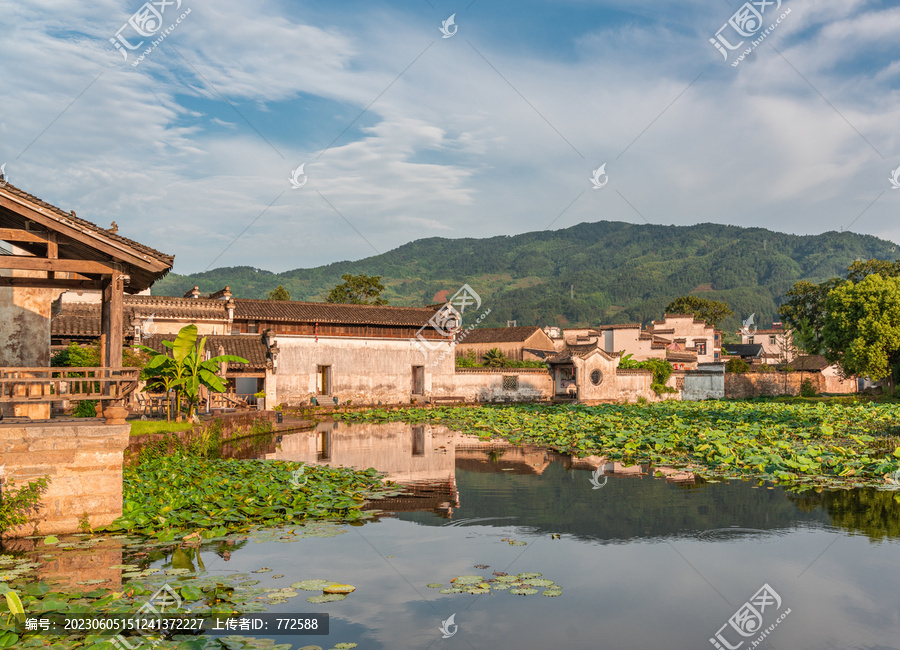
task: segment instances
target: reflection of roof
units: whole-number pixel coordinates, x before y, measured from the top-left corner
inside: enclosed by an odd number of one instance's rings
[[[728,354],[744,357],[757,357],[761,355],[762,349],[762,344],[726,344],[722,346],[722,350]]]
[[[805,355],[796,357],[793,361],[776,366],[780,369],[790,367],[798,371],[822,371],[830,365],[823,355]]]
[[[262,342],[259,335],[213,335],[207,336],[205,351],[209,351],[212,356],[218,356],[220,345],[224,350],[224,354],[233,355],[248,359],[248,364],[235,363],[229,362],[229,370],[235,369],[258,370],[265,369],[266,363],[266,347]],[[162,340],[174,341],[176,335],[154,335],[143,341],[144,345],[160,352],[166,349],[162,344]]]
[[[235,320],[258,320],[270,322],[321,323],[387,325],[420,327],[426,324],[435,314],[436,309],[429,307],[423,308],[346,304],[319,303],[292,301],[278,301],[251,299],[234,299],[235,307]]]
[[[472,343],[493,343],[516,342],[523,342],[537,332],[543,331],[538,326],[518,326],[516,327],[486,328],[477,328],[471,331],[465,336],[464,340],[460,341],[460,345]]]
[[[58,242],[60,258],[106,262],[113,259],[123,262],[123,271],[131,276],[131,282],[125,286],[127,291],[138,291],[149,287],[154,281],[167,274],[174,262],[174,256],[168,255],[79,218],[72,212],[67,212],[6,182],[0,189],[3,194],[13,197],[14,201],[7,200],[8,204],[16,207],[3,206],[0,210],[0,228],[23,228],[23,220],[34,219],[48,219],[55,224],[47,227],[59,227],[61,236]],[[17,246],[36,254],[44,255],[43,251],[34,250],[35,246],[40,248],[46,245],[17,242]],[[78,240],[67,234],[77,230],[77,237],[87,236],[91,244]],[[140,262],[128,262],[129,258]]]

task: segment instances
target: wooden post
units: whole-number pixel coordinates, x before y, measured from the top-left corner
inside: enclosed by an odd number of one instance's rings
[[[110,327],[110,306],[111,286],[112,280],[111,276],[103,276],[102,281],[103,287],[101,297],[100,347],[100,366],[104,368],[109,367],[109,360],[108,347]]]
[[[108,353],[108,367],[117,369],[122,367],[122,360],[124,316],[123,297],[124,284],[122,273],[116,272],[112,277],[110,287]]]

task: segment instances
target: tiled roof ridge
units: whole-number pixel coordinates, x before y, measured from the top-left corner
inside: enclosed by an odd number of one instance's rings
[[[321,307],[323,306],[341,308],[365,308],[375,310],[394,310],[399,309],[433,312],[436,310],[430,306],[422,307],[414,307],[394,305],[374,305],[347,303],[335,303],[308,301],[274,301],[266,299],[232,298],[237,304],[244,303],[264,304],[277,303],[292,305],[312,305]],[[437,306],[441,307],[446,303],[443,303]]]
[[[155,257],[159,260],[172,265],[174,257],[135,241],[111,232],[94,223],[78,217],[72,212],[66,212],[60,208],[41,199],[7,182],[1,189],[7,191],[18,197],[48,210],[56,215],[77,225],[95,230],[96,233],[113,240],[126,245]]]

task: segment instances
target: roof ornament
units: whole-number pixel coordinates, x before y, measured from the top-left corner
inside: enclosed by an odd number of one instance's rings
[[[109,229],[107,229],[109,233],[116,234],[118,231],[118,227],[116,222],[114,221],[113,220]]]

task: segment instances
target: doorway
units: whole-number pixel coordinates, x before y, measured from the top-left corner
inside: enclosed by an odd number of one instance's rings
[[[319,395],[330,395],[332,391],[332,381],[331,366],[317,366],[317,391]]]
[[[415,396],[424,396],[425,370],[424,366],[412,366],[412,394]]]

